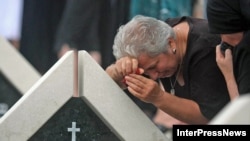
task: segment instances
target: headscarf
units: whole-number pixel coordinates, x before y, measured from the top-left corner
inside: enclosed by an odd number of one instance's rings
[[[247,30],[249,25],[248,26],[247,20],[243,15],[241,9],[240,1],[238,0],[208,0],[207,3],[207,14],[209,29],[210,32],[216,34],[226,34],[235,33]],[[250,2],[245,2],[248,3]]]

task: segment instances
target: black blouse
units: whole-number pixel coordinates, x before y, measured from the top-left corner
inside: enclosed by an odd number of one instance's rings
[[[175,86],[175,95],[179,97],[186,98],[197,102],[199,106],[202,113],[206,118],[211,119],[230,101],[229,95],[224,77],[217,65],[216,60],[216,55],[215,48],[220,42],[220,38],[218,35],[210,34],[208,31],[208,25],[207,20],[201,19],[197,19],[189,17],[181,17],[179,18],[175,18],[167,19],[166,21],[169,25],[173,27],[178,24],[184,21],[188,23],[190,28],[188,36],[187,47],[183,62],[183,74],[185,85],[181,86],[177,83]],[[165,88],[165,90],[169,92],[171,87],[169,78],[165,78],[161,80]],[[175,76],[173,76],[172,81],[173,81]]]

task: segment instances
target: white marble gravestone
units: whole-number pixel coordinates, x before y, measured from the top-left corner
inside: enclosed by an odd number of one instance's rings
[[[17,49],[13,46],[4,38],[0,36],[0,89],[0,117],[7,112],[12,105],[26,92],[27,92],[30,87],[38,80],[41,76],[35,68],[23,57]]]
[[[35,82],[39,80],[41,76],[37,70],[20,54],[18,50],[11,45],[6,39],[0,36],[0,73],[2,73],[17,90],[22,94],[24,94]]]
[[[89,106],[112,131],[122,141],[165,141],[169,140],[139,108],[119,87],[93,59],[86,51],[80,51],[78,55],[78,73],[79,95],[83,101],[89,105]],[[73,81],[74,83],[74,53],[70,51],[63,56],[48,72],[31,87],[28,91],[0,120],[0,141],[27,141],[49,118],[73,96],[74,90]],[[77,133],[72,132],[72,136],[76,136],[73,139],[77,138]],[[76,124],[75,132],[79,131]]]
[[[72,97],[73,91],[73,57],[72,52],[64,56],[26,92],[0,119],[0,134],[1,132],[0,141],[27,141],[30,136],[35,132],[56,112],[66,101]]]
[[[231,102],[227,105],[211,120],[209,124],[234,124],[238,125],[243,124],[250,125],[250,109],[249,111],[250,103],[250,93],[248,94],[242,95],[233,101]]]

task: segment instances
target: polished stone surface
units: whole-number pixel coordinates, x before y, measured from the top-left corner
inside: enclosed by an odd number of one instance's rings
[[[46,141],[69,140],[73,141],[79,139],[89,141],[114,141],[118,140],[131,141],[167,141],[167,138],[149,118],[106,73],[91,57],[86,51],[80,51],[78,55],[78,71],[79,93],[79,97],[75,98],[72,98],[74,91],[74,76],[74,57],[73,52],[69,52],[65,55],[43,76],[32,86],[26,94],[22,96],[4,116],[0,120],[0,140],[16,141],[17,140],[24,141],[28,140],[35,141],[42,140]],[[67,131],[71,128],[75,126],[75,132]]]
[[[75,98],[73,97],[58,111],[28,140],[31,141],[71,141],[72,135],[73,134],[67,130],[72,127],[72,122],[76,122],[76,128],[80,130],[80,131],[75,133],[75,137],[76,141],[120,141],[116,136],[99,118],[88,106],[81,98]]]

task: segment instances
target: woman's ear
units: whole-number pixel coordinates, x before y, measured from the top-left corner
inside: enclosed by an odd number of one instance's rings
[[[176,55],[176,44],[174,39],[173,38],[169,38],[168,41],[169,47],[170,45],[170,49],[174,55],[175,53]]]

